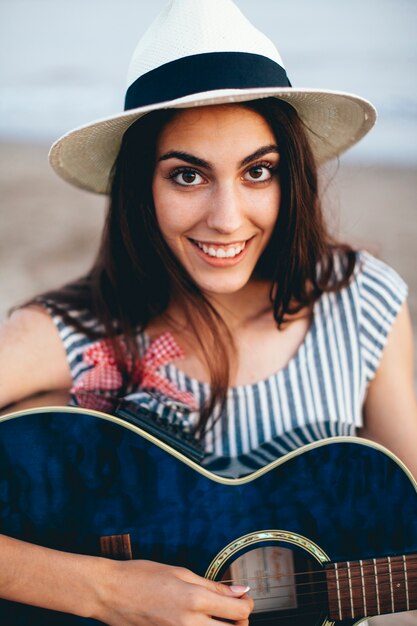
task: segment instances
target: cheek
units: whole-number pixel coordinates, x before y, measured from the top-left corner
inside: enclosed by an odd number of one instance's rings
[[[201,205],[194,194],[188,193],[183,194],[174,192],[165,185],[153,184],[153,198],[156,218],[160,229],[164,237],[167,241],[187,233],[200,221],[202,212]]]
[[[169,202],[160,198],[155,197],[155,213],[159,228],[167,244],[173,249],[178,247],[180,239],[183,236],[191,229],[194,223],[192,212],[186,210],[186,208],[179,203],[174,201]]]
[[[271,193],[265,196],[262,206],[258,206],[258,223],[264,230],[269,231],[273,229],[278,218],[281,196],[280,187],[278,183],[272,190],[271,188]]]
[[[155,213],[159,228],[165,239],[169,239],[175,226],[177,212],[175,204],[175,200],[165,187],[154,183],[153,188],[153,198],[155,210]]]

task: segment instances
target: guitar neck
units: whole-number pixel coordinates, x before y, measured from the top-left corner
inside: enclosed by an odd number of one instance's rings
[[[417,554],[364,560],[333,563],[326,564],[326,572],[329,607],[329,617],[335,621],[373,616],[417,609]]]

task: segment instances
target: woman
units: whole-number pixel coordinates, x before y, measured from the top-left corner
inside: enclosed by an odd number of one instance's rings
[[[411,335],[404,282],[390,268],[368,255],[332,241],[323,222],[317,186],[317,164],[336,156],[362,137],[376,118],[372,105],[354,95],[292,89],[279,56],[272,44],[249,24],[229,0],[171,1],[140,43],[132,60],[125,113],[77,130],[58,141],[51,151],[51,163],[59,174],[80,187],[111,194],[109,213],[100,251],[92,271],[84,279],[57,292],[41,296],[34,304],[14,313],[2,331],[0,366],[0,403],[4,405],[44,389],[70,389],[75,403],[111,411],[115,400],[141,403],[198,434],[205,445],[205,466],[226,475],[241,475],[308,441],[332,435],[360,432],[392,449],[417,476],[413,440],[417,433],[416,405],[412,387]],[[246,623],[253,604],[245,587],[228,588],[203,579],[186,570],[145,561],[119,562],[58,552],[1,537],[0,596],[100,620],[109,624],[173,624]],[[23,380],[17,374],[23,362],[32,374]]]

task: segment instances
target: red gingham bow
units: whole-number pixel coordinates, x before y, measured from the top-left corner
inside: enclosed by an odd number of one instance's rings
[[[110,340],[101,340],[88,347],[84,353],[83,362],[93,367],[85,372],[70,391],[85,408],[99,408],[103,410],[108,409],[110,392],[117,392],[122,386],[122,376],[117,366]],[[186,404],[194,409],[197,408],[194,396],[190,393],[179,390],[171,381],[158,372],[159,368],[178,358],[183,358],[184,354],[170,333],[166,332],[158,337],[151,343],[142,360],[132,369],[130,360],[127,356],[125,344],[120,340],[119,347],[126,356],[126,364],[132,371],[131,376],[131,385],[146,389],[158,390],[168,397]],[[87,398],[90,394],[85,392],[96,392],[90,402]],[[101,394],[100,400],[95,394]],[[93,406],[89,406],[92,402]]]

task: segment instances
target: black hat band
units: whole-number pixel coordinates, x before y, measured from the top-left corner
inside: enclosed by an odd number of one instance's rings
[[[285,69],[277,63],[262,55],[240,52],[219,52],[187,56],[165,64],[141,76],[132,83],[127,91],[125,101],[125,111],[148,105],[171,101],[196,93],[201,93],[224,89],[244,89],[286,87],[291,87]]]

